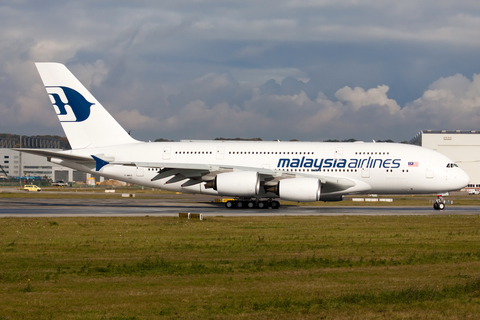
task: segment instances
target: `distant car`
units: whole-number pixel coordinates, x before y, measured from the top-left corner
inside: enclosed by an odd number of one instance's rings
[[[25,185],[23,189],[25,191],[37,191],[37,192],[41,191],[41,188],[35,185]]]
[[[480,194],[480,191],[477,189],[469,189],[468,192],[469,195],[476,195]]]
[[[57,181],[52,183],[52,186],[58,186],[63,187],[68,185],[64,182],[66,181],[60,180]]]

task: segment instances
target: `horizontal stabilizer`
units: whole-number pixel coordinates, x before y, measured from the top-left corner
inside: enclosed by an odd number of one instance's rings
[[[72,161],[79,162],[93,162],[94,160],[90,157],[72,154],[71,151],[55,151],[42,149],[24,148],[14,148],[13,150],[46,157],[49,158],[57,158],[59,159]]]

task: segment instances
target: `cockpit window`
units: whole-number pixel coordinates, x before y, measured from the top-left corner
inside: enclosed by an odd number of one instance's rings
[[[451,168],[458,167],[458,165],[454,163],[448,163],[447,166],[447,168]]]

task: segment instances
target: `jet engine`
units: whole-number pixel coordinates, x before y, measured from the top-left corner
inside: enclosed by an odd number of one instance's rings
[[[237,172],[230,172],[218,174],[212,182],[205,185],[206,188],[211,187],[215,190],[221,195],[235,196],[240,197],[251,197],[255,196],[259,193],[260,187],[260,181],[258,172],[248,171],[241,171]]]
[[[306,202],[317,201],[320,199],[321,189],[321,184],[319,180],[314,178],[295,178],[291,179],[284,179],[279,181],[277,190],[279,196],[282,200],[297,201]]]

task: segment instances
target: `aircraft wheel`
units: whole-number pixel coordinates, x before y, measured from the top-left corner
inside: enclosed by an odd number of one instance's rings
[[[251,201],[247,202],[247,206],[250,210],[251,209],[256,207],[255,202]]]
[[[227,201],[225,204],[226,207],[230,209],[233,208],[234,204],[232,201]]]
[[[258,205],[258,208],[262,209],[266,209],[267,207],[266,203],[263,201],[259,201],[257,207]]]
[[[438,206],[438,210],[444,210],[445,208],[445,204],[443,203],[439,203]]]
[[[271,204],[272,209],[278,209],[280,207],[280,203],[277,201],[272,201]]]
[[[244,203],[241,201],[237,201],[236,203],[236,207],[239,208],[239,209],[244,207]]]
[[[439,210],[439,205],[436,201],[433,206],[433,207],[435,210]]]

